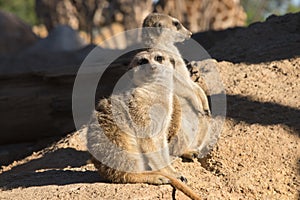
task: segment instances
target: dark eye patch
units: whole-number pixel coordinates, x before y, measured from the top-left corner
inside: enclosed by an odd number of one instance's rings
[[[149,60],[145,58],[141,58],[143,59],[138,60],[137,64],[140,65],[144,65],[149,63]]]
[[[158,22],[154,25],[157,27],[162,27],[162,24]]]
[[[175,60],[172,58],[170,58],[170,62],[172,65],[174,69],[175,67]]]
[[[155,56],[155,59],[154,57],[155,61],[156,61],[160,63],[163,63],[161,62],[165,59],[163,58],[165,57],[159,55]]]
[[[181,26],[179,22],[178,21],[174,21],[172,22],[173,24],[177,29],[178,31],[181,27]]]

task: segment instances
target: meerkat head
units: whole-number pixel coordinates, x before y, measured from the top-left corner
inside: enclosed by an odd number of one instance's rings
[[[179,21],[179,20],[168,15],[157,13],[151,13],[145,18],[143,22],[143,26],[142,37],[145,42],[149,41],[153,43],[154,41],[161,42],[173,43],[182,42],[191,37],[192,33],[183,26]]]
[[[175,59],[162,51],[158,50],[155,50],[151,49],[153,50],[144,51],[137,54],[133,59],[129,67],[132,71],[133,75],[133,81],[136,85],[140,85],[146,83],[152,82],[162,78],[166,81],[172,77],[172,75],[175,65]]]

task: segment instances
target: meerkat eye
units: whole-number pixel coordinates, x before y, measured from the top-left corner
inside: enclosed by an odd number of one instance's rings
[[[154,57],[155,61],[156,61],[160,63],[162,63],[163,59],[164,60],[163,56],[157,55],[156,57],[155,55],[155,59]]]
[[[179,22],[178,21],[174,21],[172,22],[173,24],[177,29],[178,31],[181,27],[181,26]]]
[[[138,60],[137,64],[140,65],[144,65],[149,63],[148,59],[144,58],[143,58],[139,60]]]

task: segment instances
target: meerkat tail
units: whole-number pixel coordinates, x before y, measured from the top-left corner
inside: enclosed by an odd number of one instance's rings
[[[201,197],[197,194],[195,192],[182,182],[175,178],[164,173],[160,172],[147,172],[150,174],[161,175],[169,179],[170,180],[170,184],[174,187],[182,192],[186,195],[193,200],[201,200]]]

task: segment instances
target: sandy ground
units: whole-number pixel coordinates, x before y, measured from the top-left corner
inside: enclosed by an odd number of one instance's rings
[[[219,62],[217,66],[226,89],[227,97],[227,116],[220,139],[209,156],[201,164],[197,161],[188,163],[178,159],[172,164],[187,177],[189,186],[204,199],[296,199],[300,199],[300,181],[299,177],[300,169],[300,142],[299,135],[300,127],[299,123],[300,115],[300,57],[257,64],[235,64],[228,62]],[[166,185],[160,186],[155,186],[144,184],[112,184],[107,182],[99,177],[93,165],[88,163],[89,156],[86,152],[81,133],[76,132],[57,142],[52,145],[25,158],[14,162],[6,166],[2,166],[0,172],[0,199],[12,199],[16,200],[23,199],[107,199],[188,199],[179,191],[174,192],[171,186]]]

